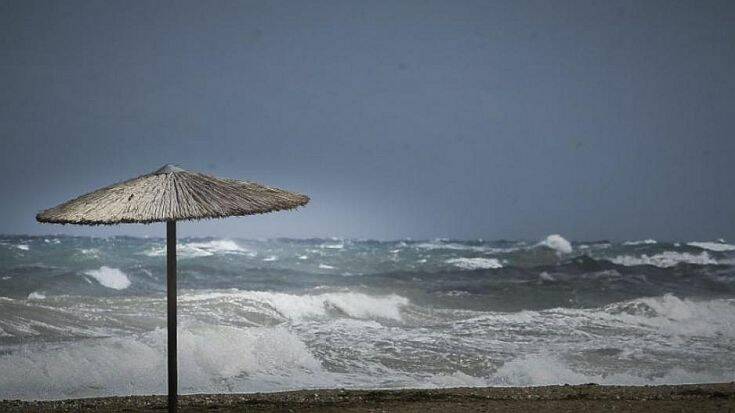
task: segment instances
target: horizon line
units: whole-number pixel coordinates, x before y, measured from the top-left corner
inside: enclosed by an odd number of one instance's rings
[[[229,239],[233,240],[256,241],[281,240],[293,240],[297,241],[316,240],[347,241],[368,242],[372,241],[379,242],[416,242],[429,241],[450,242],[455,241],[466,242],[543,242],[548,236],[559,234],[550,234],[544,237],[531,239],[527,238],[520,238],[516,239],[504,238],[493,239],[481,237],[471,238],[438,237],[428,238],[420,238],[406,237],[390,239],[330,236],[292,237],[286,236],[260,237],[221,236],[207,235],[184,236],[177,239],[203,239],[207,238],[224,240]],[[667,244],[694,242],[716,242],[724,243],[728,241],[723,237],[707,240],[674,240],[649,238],[617,240],[613,239],[575,240],[561,236],[566,240],[578,244],[591,243],[589,244],[635,242],[641,245],[659,243]],[[165,236],[131,235],[120,234],[103,236],[93,235],[47,234],[12,234],[0,233],[0,238],[7,237],[48,238],[48,237],[105,239],[112,238],[155,239],[165,239]]]

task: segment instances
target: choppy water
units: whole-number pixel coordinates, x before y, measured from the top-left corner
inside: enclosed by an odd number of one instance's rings
[[[179,246],[179,371],[181,392],[250,392],[322,387],[377,388],[586,383],[639,384],[732,381],[735,377],[735,247],[720,241],[702,243],[600,242],[568,244],[562,237],[550,237],[542,242],[433,240],[384,242],[343,240],[246,240],[182,239]],[[163,239],[4,236],[0,244],[0,398],[56,398],[165,392],[165,350],[164,243]]]

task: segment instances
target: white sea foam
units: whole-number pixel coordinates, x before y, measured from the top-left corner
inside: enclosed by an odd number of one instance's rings
[[[548,281],[552,282],[557,280],[552,275],[545,271],[539,274],[539,278],[544,281]]]
[[[19,244],[15,246],[16,248],[24,251],[28,251],[30,249],[29,245],[25,244]]]
[[[733,245],[721,242],[690,242],[686,245],[716,252],[720,252],[735,251],[735,245]]]
[[[483,246],[469,245],[457,243],[452,243],[439,240],[434,241],[421,243],[415,245],[416,248],[428,250],[438,250],[442,249],[449,250],[463,250],[481,252],[485,252],[493,249]]]
[[[593,383],[608,385],[651,385],[674,384],[725,382],[730,380],[732,372],[695,372],[677,368],[671,368],[664,374],[651,377],[629,373],[613,373],[604,374],[575,370],[566,362],[551,354],[534,354],[520,357],[505,363],[490,379],[490,385],[509,386],[534,386],[557,385],[563,383],[574,385],[578,384]]]
[[[670,251],[666,251],[650,256],[644,254],[639,257],[626,255],[627,256],[617,256],[609,261],[619,265],[627,266],[650,265],[662,268],[667,268],[675,266],[681,263],[685,263],[699,265],[715,265],[719,263],[705,252],[698,254],[694,254]]]
[[[309,258],[307,255],[302,255],[297,258],[300,260],[305,260]]]
[[[625,245],[634,246],[637,245],[650,245],[657,244],[657,241],[653,239],[644,239],[646,240],[632,241],[627,241],[622,244]]]
[[[131,283],[127,275],[117,268],[112,268],[103,266],[98,269],[87,271],[83,273],[93,278],[103,286],[109,288],[117,290],[122,290],[128,288],[131,284]]]
[[[183,302],[215,300],[255,304],[257,308],[264,309],[263,304],[271,308],[287,319],[298,320],[308,318],[329,316],[329,310],[335,310],[352,318],[361,319],[382,318],[386,319],[401,320],[401,308],[409,304],[409,299],[398,295],[376,296],[352,292],[338,292],[310,295],[312,294],[301,295],[255,291],[233,291],[231,292],[218,292],[180,295],[179,300]]]
[[[306,317],[325,316],[330,308],[334,308],[352,317],[360,319],[379,318],[398,320],[402,318],[400,311],[401,307],[408,305],[409,299],[397,295],[379,296],[373,296],[357,293],[325,293],[327,294],[295,296],[288,294],[264,294],[259,297],[273,306],[281,313],[292,319],[300,319]]]
[[[262,259],[264,260],[261,261],[270,262],[277,261],[279,257],[272,255]]]
[[[457,371],[429,373],[410,373],[358,358],[346,361],[356,372],[338,372],[326,369],[301,338],[285,327],[244,328],[188,323],[180,326],[178,338],[179,388],[181,393],[223,393],[266,392],[312,388],[439,387],[482,386],[487,380]],[[6,352],[0,355],[0,370],[9,373],[0,375],[0,399],[52,399],[118,395],[165,393],[166,379],[165,355],[166,339],[165,329],[136,335],[27,346],[24,351]],[[382,331],[380,324],[348,320],[337,329]]]
[[[179,329],[180,390],[187,393],[263,392],[317,387],[386,388],[509,385],[515,386],[588,383],[613,384],[653,384],[726,382],[733,377],[732,358],[723,346],[735,339],[735,300],[692,301],[670,295],[632,300],[597,308],[569,308],[501,313],[433,309],[420,315],[438,317],[416,329],[412,323],[417,307],[403,309],[410,301],[397,295],[378,296],[346,291],[309,295],[231,290],[210,292],[185,291],[179,298],[185,314]],[[48,343],[26,341],[21,345],[7,345],[0,357],[0,395],[0,399],[39,399],[158,393],[165,392],[165,329],[135,334]],[[223,326],[220,322],[196,321],[197,316],[212,310],[237,315],[267,308],[282,315],[283,322],[269,327]],[[9,300],[8,309],[22,303],[47,310],[52,304]],[[600,350],[620,351],[610,356],[588,356]],[[721,362],[719,366],[696,367],[705,360]],[[0,336],[16,333],[0,323]],[[462,324],[447,320],[447,315],[462,318]],[[104,302],[105,310],[124,304]],[[402,315],[406,319],[396,323],[389,320]],[[463,296],[463,290],[446,294]],[[702,353],[693,361],[688,355]]]
[[[462,290],[452,290],[444,292],[438,293],[440,295],[448,296],[452,297],[465,296],[470,295],[470,293],[466,291]]]
[[[177,243],[177,255],[181,258],[189,258],[204,257],[219,254],[246,254],[250,256],[256,256],[256,253],[240,246],[235,241],[229,240],[210,240],[212,241],[200,242]],[[145,255],[152,256],[166,256],[166,246],[152,248],[144,252]]]
[[[0,374],[0,398],[44,399],[108,395],[165,393],[165,360],[166,330],[156,330],[142,335],[99,339],[65,343],[48,351],[44,345],[30,346],[24,351],[0,355],[0,369],[8,374]],[[178,338],[180,392],[194,392],[271,391],[292,388],[335,385],[301,340],[284,328],[241,328],[195,324],[180,326]]]
[[[28,298],[30,300],[41,300],[46,298],[46,296],[42,293],[36,291],[29,293]]]
[[[459,268],[467,270],[488,269],[496,269],[504,267],[499,260],[494,258],[486,258],[478,257],[476,258],[459,258],[449,259],[444,262],[451,264]]]
[[[318,268],[323,269],[335,269],[335,267],[333,266],[321,263],[318,266]]]
[[[630,325],[647,325],[659,331],[664,330],[672,334],[691,336],[723,336],[735,338],[735,299],[720,299],[701,301],[695,301],[687,299],[681,299],[671,294],[667,294],[661,297],[652,297],[633,300],[628,302],[612,304],[604,307],[603,311]]]
[[[570,242],[565,239],[560,235],[556,234],[553,234],[548,236],[545,240],[541,241],[539,245],[547,247],[557,251],[557,254],[572,253],[573,249]]]
[[[333,243],[329,244],[324,244],[320,245],[321,248],[330,249],[343,249],[344,247],[344,243]]]
[[[527,310],[511,313],[485,313],[473,318],[466,319],[457,325],[460,330],[484,330],[494,328],[502,330],[512,326],[530,326],[534,329],[545,331],[553,331],[564,335],[579,334],[590,326],[607,329],[623,331],[626,337],[633,337],[642,333],[646,337],[652,334],[659,336],[702,337],[727,337],[735,339],[735,299],[719,299],[698,301],[679,298],[669,293],[663,296],[642,298],[610,304],[604,307],[584,309],[570,308],[558,308],[536,311]]]
[[[248,251],[241,247],[237,243],[231,240],[211,240],[213,241],[199,242],[193,242],[184,244],[191,248],[207,251],[213,253],[243,253]]]

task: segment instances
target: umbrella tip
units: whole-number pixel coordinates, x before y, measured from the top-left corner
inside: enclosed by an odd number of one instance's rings
[[[152,173],[155,174],[162,174],[176,172],[182,172],[186,171],[182,168],[181,168],[174,164],[166,164],[154,172]]]

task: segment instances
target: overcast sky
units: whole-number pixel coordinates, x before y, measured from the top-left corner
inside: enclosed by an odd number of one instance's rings
[[[0,233],[43,233],[164,235],[163,224],[94,228],[36,224],[34,214],[79,194],[153,170],[166,163],[225,177],[248,179],[310,195],[313,201],[300,211],[185,224],[180,234],[233,237],[328,236],[387,239],[435,237],[537,239],[554,232],[576,240],[653,238],[664,240],[735,239],[735,78],[735,2],[679,1],[332,1],[96,2],[0,0]]]

